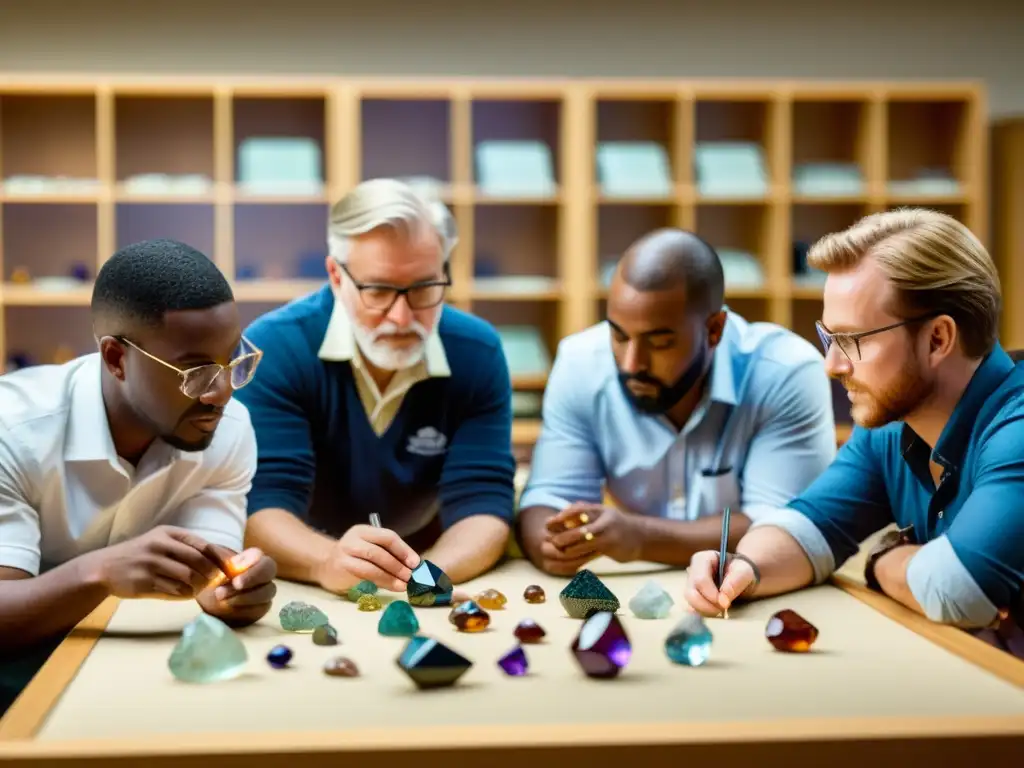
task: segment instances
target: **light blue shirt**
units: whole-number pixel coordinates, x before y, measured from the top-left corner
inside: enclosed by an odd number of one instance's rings
[[[714,352],[707,394],[681,431],[666,418],[642,413],[631,404],[619,381],[607,322],[562,339],[544,395],[542,430],[532,455],[531,470],[519,507],[545,506],[559,510],[575,501],[601,504],[605,488],[622,509],[651,516],[684,520],[719,514],[727,507],[753,519],[782,507],[806,488],[832,462],[837,448],[830,386],[821,353],[807,341],[779,325],[750,322],[729,311],[723,337]]]

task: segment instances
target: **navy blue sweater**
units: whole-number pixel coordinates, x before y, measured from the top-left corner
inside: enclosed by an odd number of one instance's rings
[[[334,294],[329,287],[258,317],[245,334],[265,355],[253,381],[235,395],[249,410],[258,442],[258,467],[247,503],[250,515],[267,508],[283,508],[328,535],[339,537],[353,524],[366,523],[370,512],[378,512],[384,526],[394,530],[420,551],[452,524],[471,515],[487,514],[513,521],[515,463],[511,451],[511,386],[509,372],[497,332],[487,321],[445,306],[437,325],[452,375],[423,380],[409,389],[390,427],[378,438],[361,403],[350,362],[322,360],[317,356],[334,306]]]

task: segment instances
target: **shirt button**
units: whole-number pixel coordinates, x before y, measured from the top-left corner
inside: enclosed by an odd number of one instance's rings
[[[942,519],[944,514],[944,510],[940,510],[938,513],[937,517],[940,519]]]

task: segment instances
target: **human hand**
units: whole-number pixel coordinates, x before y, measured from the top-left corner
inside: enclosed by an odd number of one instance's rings
[[[225,548],[212,545],[218,558],[221,562],[224,575],[214,580],[209,587],[197,595],[197,601],[206,613],[221,619],[231,626],[245,626],[256,622],[269,611],[276,593],[275,578],[277,574],[276,562],[257,548],[247,549],[237,555]]]
[[[318,583],[326,590],[336,593],[343,593],[363,580],[371,581],[383,589],[399,592],[405,590],[413,568],[420,564],[420,556],[413,550],[392,530],[368,525],[353,525],[337,542],[328,558],[318,565],[316,576]]]
[[[708,550],[694,553],[688,568],[687,584],[684,593],[684,598],[694,611],[706,616],[718,616],[730,607],[733,602],[753,585],[756,577],[753,569],[747,561],[739,558],[728,558],[721,587],[716,586],[716,581],[719,562],[719,551]]]
[[[618,562],[629,562],[639,559],[642,553],[643,537],[641,522],[636,516],[625,513],[615,508],[589,504],[573,504],[548,521],[548,540],[553,547],[561,552],[567,560],[602,554]]]

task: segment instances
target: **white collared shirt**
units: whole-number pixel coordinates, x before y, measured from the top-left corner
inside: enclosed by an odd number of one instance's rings
[[[230,400],[210,446],[205,451],[183,452],[158,439],[150,446],[136,467],[116,455],[101,393],[101,359],[93,353],[60,365],[34,366],[0,377],[0,564],[35,574],[91,551],[122,542],[164,524],[185,528],[211,542],[237,550],[242,548],[246,518],[246,499],[256,467],[256,442],[248,411],[237,399]]]

